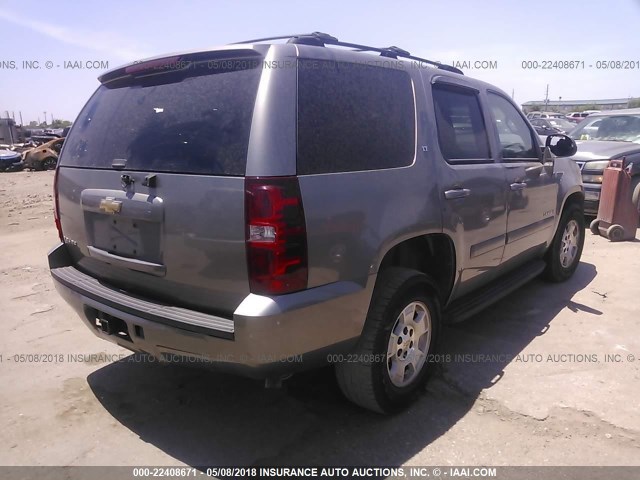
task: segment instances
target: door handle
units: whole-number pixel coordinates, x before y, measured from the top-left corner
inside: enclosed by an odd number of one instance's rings
[[[511,190],[514,191],[520,191],[526,188],[528,184],[524,183],[520,183],[516,182],[518,183],[512,183],[510,186]]]
[[[448,190],[444,192],[445,199],[457,199],[467,197],[471,194],[471,190],[470,189],[462,188],[458,188],[454,189]]]

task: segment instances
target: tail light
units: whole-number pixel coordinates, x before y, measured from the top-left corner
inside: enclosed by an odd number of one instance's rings
[[[53,186],[54,198],[54,219],[60,241],[64,243],[64,237],[62,231],[60,219],[59,204],[58,181],[60,168],[59,167],[55,169]]]
[[[306,289],[308,276],[306,227],[300,190],[297,176],[287,177],[246,177],[245,182],[246,238],[249,279],[251,292],[258,294],[283,294]]]

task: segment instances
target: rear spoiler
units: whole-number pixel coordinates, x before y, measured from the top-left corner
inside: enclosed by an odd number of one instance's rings
[[[104,85],[136,78],[152,76],[173,72],[186,72],[190,69],[197,68],[203,71],[194,72],[195,75],[215,73],[206,71],[222,67],[223,64],[213,64],[211,61],[229,59],[251,59],[260,60],[266,53],[269,47],[268,45],[244,45],[240,48],[236,45],[232,47],[229,46],[214,50],[180,53],[150,58],[133,62],[109,71],[98,77],[99,82]],[[238,64],[237,69],[248,68],[243,64]],[[232,70],[233,65],[229,64],[224,70]]]

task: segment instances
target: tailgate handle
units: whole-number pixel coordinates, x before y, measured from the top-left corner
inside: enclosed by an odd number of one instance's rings
[[[165,265],[148,262],[136,259],[128,258],[112,254],[104,250],[92,246],[88,246],[89,255],[93,258],[98,259],[110,264],[119,266],[133,270],[158,276],[164,276],[166,273],[166,267]]]

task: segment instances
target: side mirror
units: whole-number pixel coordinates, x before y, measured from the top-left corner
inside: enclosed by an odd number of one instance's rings
[[[545,147],[548,147],[553,154],[557,157],[567,157],[575,155],[577,151],[577,146],[574,140],[566,135],[557,133],[555,134],[551,134],[546,138]]]

